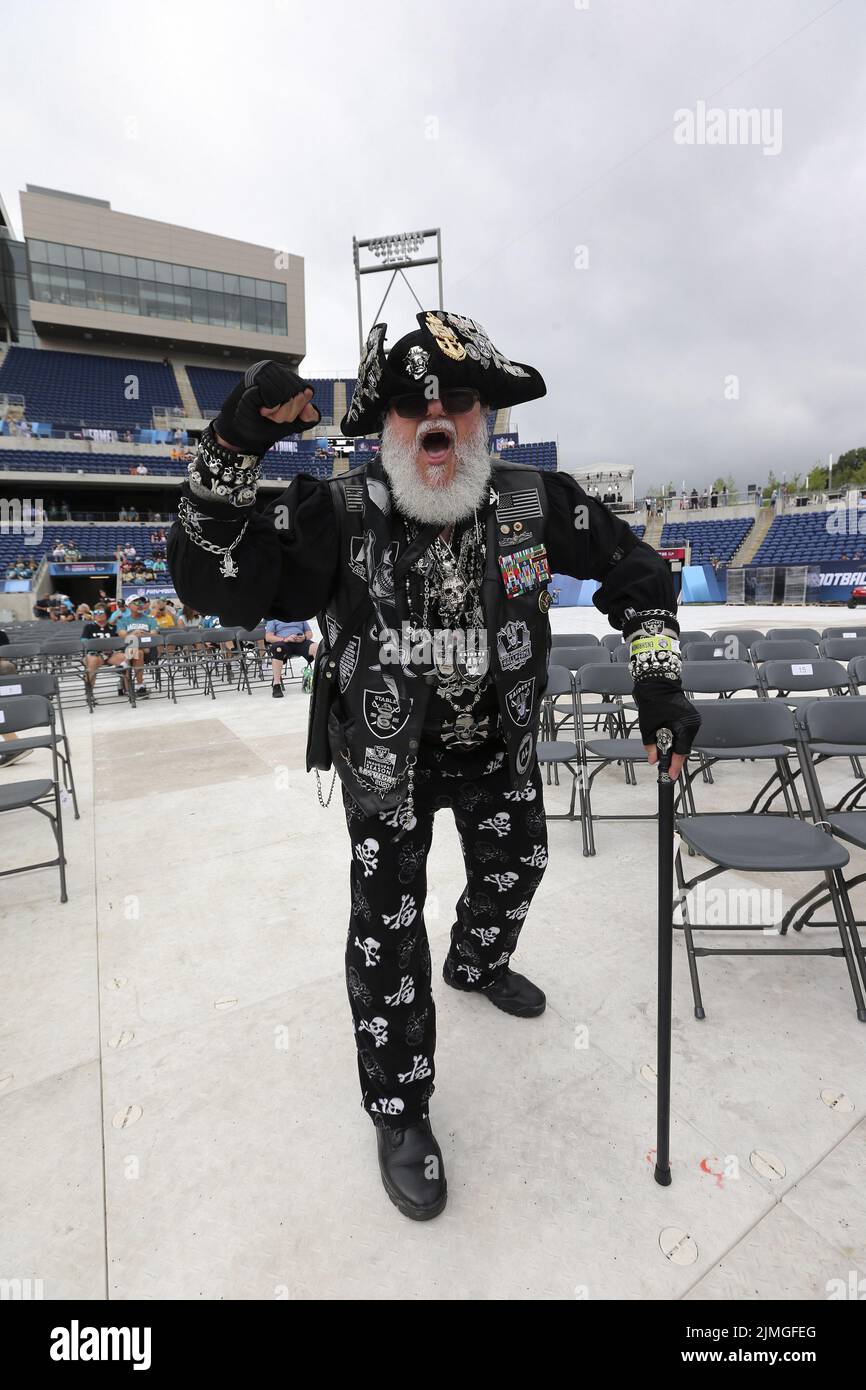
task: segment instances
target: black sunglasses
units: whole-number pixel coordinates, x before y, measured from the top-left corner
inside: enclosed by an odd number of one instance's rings
[[[480,399],[479,393],[473,388],[452,388],[443,390],[438,397],[444,413],[450,415],[457,415],[468,413]],[[412,392],[393,397],[389,403],[400,418],[420,420],[427,415],[430,399],[422,392]]]

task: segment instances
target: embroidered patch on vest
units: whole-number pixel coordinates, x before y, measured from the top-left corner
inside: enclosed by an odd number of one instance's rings
[[[497,522],[504,523],[544,516],[539,491],[533,488],[511,492],[502,492],[499,496],[496,512]]]
[[[530,592],[549,582],[551,577],[545,545],[538,544],[497,558],[507,595],[511,598]]]
[[[533,677],[520,682],[506,693],[506,706],[513,721],[519,728],[528,724],[532,710],[533,696],[536,678]]]
[[[388,691],[372,691],[366,688],[363,693],[363,708],[365,722],[373,734],[383,738],[391,738],[397,735],[406,725],[411,710],[412,700],[402,704],[396,696]]]
[[[511,671],[519,669],[529,661],[532,653],[529,629],[527,623],[522,620],[511,620],[497,632],[496,641],[500,667],[504,671]]]

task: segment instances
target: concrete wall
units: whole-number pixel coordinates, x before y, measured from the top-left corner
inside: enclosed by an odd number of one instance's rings
[[[34,238],[278,281],[286,285],[288,334],[286,338],[225,328],[30,301],[34,322],[128,334],[141,333],[154,337],[248,349],[262,349],[260,356],[276,351],[302,357],[306,350],[305,333],[304,258],[271,248],[119,212],[98,203],[31,192],[20,193],[24,238]]]

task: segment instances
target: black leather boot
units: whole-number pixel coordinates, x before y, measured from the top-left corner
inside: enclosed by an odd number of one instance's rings
[[[447,957],[443,967],[443,979],[455,989],[483,994],[499,1009],[515,1017],[538,1017],[546,1010],[546,995],[525,977],[507,968],[489,985],[481,988],[461,983],[452,975]]]
[[[416,1221],[430,1220],[441,1213],[447,1202],[447,1188],[441,1151],[431,1129],[429,1119],[423,1119],[413,1125],[398,1129],[376,1125],[379,1163],[382,1180],[389,1197],[402,1214]]]

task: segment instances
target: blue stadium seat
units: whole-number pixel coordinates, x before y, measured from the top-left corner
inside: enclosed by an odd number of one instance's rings
[[[24,396],[26,418],[69,428],[83,424],[96,428],[128,429],[152,425],[153,407],[183,408],[173,370],[160,362],[127,358],[104,357],[86,353],[51,351],[11,346],[0,368],[0,393],[14,393]]]

